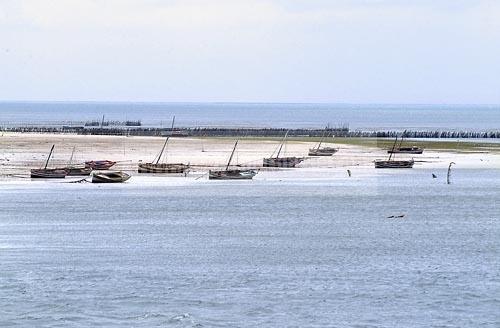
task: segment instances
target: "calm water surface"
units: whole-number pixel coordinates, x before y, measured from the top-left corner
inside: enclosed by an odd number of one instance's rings
[[[141,120],[144,126],[157,126],[170,127],[172,116],[176,116],[177,126],[192,127],[200,126],[306,128],[322,128],[328,123],[334,126],[348,125],[352,130],[402,130],[406,129],[419,130],[466,130],[483,131],[500,129],[500,105],[364,105],[342,104],[275,104],[243,103],[106,103],[92,102],[70,103],[61,102],[57,103],[16,103],[0,102],[0,126],[33,125],[61,125],[77,123],[82,124],[86,121],[101,121],[104,114],[106,120]]]
[[[0,182],[0,327],[256,327],[500,327],[500,170],[454,170],[452,186],[444,183],[445,171],[433,170],[440,178],[432,179],[430,170],[417,169],[405,172],[355,175],[349,180],[339,173],[317,178],[302,178],[299,170],[276,179],[269,173],[262,173],[252,182],[217,182],[180,178],[163,180],[133,177],[128,184],[104,186],[47,182]],[[386,217],[405,213],[403,220]]]

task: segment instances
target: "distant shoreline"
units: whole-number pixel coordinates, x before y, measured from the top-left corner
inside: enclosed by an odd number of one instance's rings
[[[65,126],[34,126],[30,125],[20,126],[0,126],[0,132],[29,133],[60,134],[128,136],[162,136],[185,137],[263,137],[276,138],[283,137],[287,131],[290,138],[309,138],[322,137],[325,133],[325,129],[307,128],[270,128],[220,127],[181,127],[173,129],[169,128],[149,127],[140,126],[140,120],[138,126],[116,126],[112,125],[100,126],[86,126],[69,124]],[[483,139],[500,140],[500,130],[479,131],[437,130],[397,130],[375,131],[351,130],[346,126],[328,128],[328,134],[331,136],[347,138],[389,138],[402,137],[416,139]]]

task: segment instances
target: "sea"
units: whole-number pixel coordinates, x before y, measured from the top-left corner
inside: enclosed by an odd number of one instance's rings
[[[347,126],[352,130],[375,131],[387,130],[450,131],[498,131],[500,127],[500,105],[412,105],[312,104],[246,103],[119,103],[87,102],[0,102],[0,127],[25,126],[48,126],[81,125],[90,122],[112,121],[140,121],[144,127],[170,127],[174,115],[176,127],[254,127],[285,128],[322,128],[328,125],[335,127]]]
[[[277,172],[260,172],[253,181],[214,181],[190,178],[133,177],[125,184],[111,185],[77,184],[54,182],[8,181],[0,184],[0,327],[382,327],[500,327],[500,170],[452,169],[451,184],[446,184],[446,168],[428,170],[423,166],[412,170],[375,172],[371,169],[353,169],[351,178],[342,170],[316,172],[312,169],[296,169]]]
[[[276,171],[262,171],[251,181],[211,181],[190,175],[183,177],[133,176],[127,183],[113,185],[20,179],[0,179],[0,327],[347,327],[357,328],[500,327],[500,169],[490,165],[472,169],[457,164],[452,169],[450,185],[446,183],[447,165],[430,167],[418,162],[413,170],[376,170],[372,168],[352,167],[352,178],[342,169],[301,168]],[[296,104],[228,104],[0,103],[0,125],[58,125],[91,120],[140,120],[148,126],[170,126],[173,114],[179,126],[316,127],[348,124],[351,129],[388,129],[499,130],[500,106],[411,106]]]

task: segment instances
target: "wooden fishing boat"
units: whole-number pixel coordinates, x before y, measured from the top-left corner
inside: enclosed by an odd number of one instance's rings
[[[128,174],[121,171],[100,171],[98,172],[93,172],[91,176],[92,177],[91,182],[94,183],[121,183],[126,181],[132,177]]]
[[[415,146],[411,146],[413,147],[398,147],[393,150],[393,149],[388,150],[388,153],[395,153],[414,154],[422,154],[424,150],[425,149]]]
[[[326,137],[327,137],[329,133],[327,131],[328,128],[326,128],[324,133],[323,134],[321,139],[317,146],[313,148],[310,148],[308,154],[310,156],[331,156],[336,153],[339,150],[333,147],[321,147],[322,144],[325,138]]]
[[[68,174],[67,170],[61,169],[31,169],[31,170],[30,174],[31,178],[41,178],[45,179],[50,178],[65,178]]]
[[[138,163],[138,173],[183,173],[187,171],[190,167],[189,165],[181,163]]]
[[[210,170],[209,173],[209,179],[231,180],[234,179],[253,179],[253,178],[258,172],[255,170],[240,170],[234,169],[236,170]]]
[[[374,163],[375,164],[375,168],[413,168],[414,164],[414,160],[413,159],[409,160],[394,160],[394,156],[395,152],[393,152],[395,149],[397,144],[398,138],[397,136],[396,139],[389,156],[389,160],[375,160]]]
[[[233,169],[230,170],[229,167],[233,158],[238,142],[237,140],[234,147],[227,164],[224,170],[209,170],[209,179],[211,180],[215,179],[224,180],[233,180],[252,179],[258,172],[255,170],[249,169],[245,170]]]
[[[58,168],[59,169],[68,171],[67,176],[88,176],[92,172],[92,168],[84,166],[74,166],[72,163],[75,147],[73,147],[72,153],[70,157],[70,159],[67,166],[66,167]]]
[[[175,174],[184,173],[188,171],[190,167],[188,164],[180,163],[166,163],[166,157],[163,162],[159,163],[165,153],[167,155],[166,149],[170,136],[167,136],[164,145],[159,153],[151,163],[138,163],[138,173],[156,173]],[[174,129],[175,116],[173,116],[171,131]]]
[[[377,160],[376,162],[375,160],[375,168],[412,168],[414,164],[414,160],[389,160],[385,161],[381,160]]]
[[[116,162],[115,161],[105,160],[98,160],[96,161],[89,161],[85,162],[85,167],[90,168],[93,170],[107,170],[116,164]]]
[[[45,164],[44,168],[36,169],[32,169],[30,170],[30,174],[31,178],[41,178],[45,179],[50,178],[65,178],[69,172],[65,169],[51,169],[47,168],[49,162],[53,152],[55,145],[52,145],[52,146]]]
[[[323,147],[321,148],[315,148],[309,149],[309,151],[308,155],[311,156],[331,156],[337,152],[338,152],[338,149],[331,147]]]
[[[289,168],[293,168],[305,159],[302,157],[279,157],[288,135],[288,131],[287,131],[284,138],[281,142],[277,152],[276,151],[268,158],[263,158],[263,167],[272,167]],[[273,155],[276,153],[276,156]]]
[[[77,167],[71,166],[65,168],[68,172],[67,176],[87,176],[91,174],[92,170],[92,168],[88,167]]]
[[[422,154],[424,150],[425,149],[416,146],[406,147],[402,146],[404,138],[406,131],[404,131],[398,146],[394,146],[390,149],[388,151],[389,154],[394,154],[398,153],[407,154]],[[397,141],[397,136],[396,139]]]

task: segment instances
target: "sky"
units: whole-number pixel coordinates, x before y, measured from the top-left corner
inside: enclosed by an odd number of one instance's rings
[[[453,104],[500,104],[500,0],[173,0],[0,0],[0,101],[69,101],[234,102],[381,103]]]

